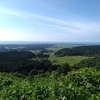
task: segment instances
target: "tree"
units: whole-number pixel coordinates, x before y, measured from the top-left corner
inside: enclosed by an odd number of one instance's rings
[[[70,67],[69,64],[65,63],[66,64],[62,64],[62,66],[59,66],[57,70],[59,75],[60,74],[62,73],[65,74],[70,71]]]

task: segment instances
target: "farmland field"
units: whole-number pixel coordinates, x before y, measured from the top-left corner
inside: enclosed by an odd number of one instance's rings
[[[49,59],[50,59],[50,61],[54,64],[58,64],[62,65],[63,63],[67,63],[71,66],[80,62],[81,60],[88,59],[90,57],[82,56],[69,56],[61,57],[57,57],[52,55]]]
[[[53,64],[58,64],[63,65],[61,64],[67,63],[71,66],[73,66],[73,65],[78,63],[82,60],[90,58],[91,57],[81,56],[71,56],[57,57],[55,56],[54,53],[63,48],[70,48],[75,47],[80,45],[56,45],[54,46],[46,49],[48,50],[52,50],[52,54],[51,52],[50,55],[49,59],[52,63]]]

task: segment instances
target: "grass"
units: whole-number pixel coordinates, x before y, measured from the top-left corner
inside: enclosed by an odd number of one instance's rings
[[[40,50],[28,50],[31,52],[37,55],[39,52],[40,54]]]
[[[63,63],[67,63],[71,66],[80,62],[81,60],[88,59],[90,57],[82,56],[69,56],[61,57],[57,57],[52,54],[49,59],[52,63],[53,64],[58,64],[62,65]]]

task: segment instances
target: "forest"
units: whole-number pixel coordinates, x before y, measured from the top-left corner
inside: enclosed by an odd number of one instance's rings
[[[99,56],[100,54],[100,45],[94,45],[90,46],[81,46],[70,48],[64,48],[60,50],[55,53],[56,56],[74,56],[72,55],[77,56],[84,56],[82,55],[87,56],[97,56],[95,55]]]
[[[61,43],[58,48],[55,44],[35,44],[31,45],[0,45],[0,100],[81,100],[100,100],[100,45],[78,46],[73,47],[73,46],[69,48],[69,46],[67,45],[61,49]],[[73,57],[77,60],[78,57],[82,58],[78,61],[78,63],[74,62],[72,66],[71,63],[67,63],[67,57],[73,58]],[[64,60],[66,56],[66,60],[62,63],[57,63],[56,59],[58,58],[62,60],[63,58]]]

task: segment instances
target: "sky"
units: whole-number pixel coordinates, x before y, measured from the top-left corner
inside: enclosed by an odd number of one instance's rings
[[[52,42],[100,42],[100,0],[0,0],[0,41],[33,41]]]

